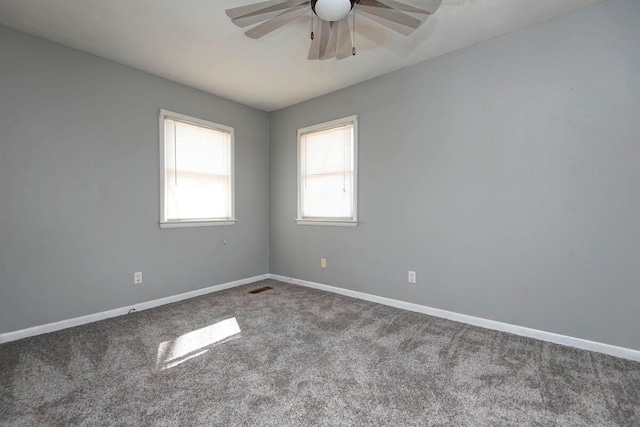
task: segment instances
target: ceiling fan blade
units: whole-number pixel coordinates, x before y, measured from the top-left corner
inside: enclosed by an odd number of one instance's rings
[[[420,8],[425,10],[429,12],[429,13],[433,15],[439,8],[443,2],[443,0],[421,0],[420,3]]]
[[[311,42],[307,58],[309,60],[315,60],[319,59],[319,38],[315,36],[315,34],[319,34],[320,28],[320,23],[318,22],[313,30],[314,37]]]
[[[336,51],[338,35],[339,21],[330,22],[329,36],[326,49],[323,56],[319,59],[325,60],[323,59],[328,59],[332,58],[336,56]]]
[[[375,7],[358,5],[357,11],[380,17],[380,18],[415,29],[416,29],[421,25],[422,21],[412,16],[402,12],[396,10],[390,9],[386,9]]]
[[[415,31],[413,28],[409,27],[387,20],[375,15],[370,14],[364,11],[360,11],[359,17],[366,19],[365,20],[373,22],[377,24],[385,27],[402,35],[407,36],[411,35]],[[357,32],[360,33],[361,27],[359,25]]]
[[[337,35],[336,58],[340,60],[352,56],[353,45],[351,35],[348,17],[344,17],[341,21],[336,22],[339,26],[336,31]]]
[[[313,30],[313,38],[310,47],[308,55],[308,60],[316,60],[320,58],[320,36],[322,29],[322,20],[318,19],[315,26]]]
[[[255,15],[251,15],[234,19],[232,19],[232,23],[241,28],[243,28],[263,22],[272,18],[276,16],[281,12],[278,11]]]
[[[331,29],[331,25],[329,21],[325,21],[320,19],[322,28],[320,36],[319,55],[321,60],[325,57],[330,37]]]
[[[298,5],[304,2],[304,0],[271,0],[244,6],[225,10],[228,17],[233,20],[239,18],[257,14],[266,13],[273,11],[281,10]]]
[[[314,60],[323,58],[325,54],[328,41],[331,29],[329,22],[317,18],[317,20],[314,31],[314,37],[311,44],[308,55],[308,60]]]
[[[310,11],[305,5],[301,5],[284,12],[269,20],[245,32],[246,36],[256,39],[260,38],[269,33],[277,29]]]
[[[377,0],[360,0],[356,5],[357,7],[362,6],[378,7],[382,8],[391,9],[391,7]]]
[[[392,9],[400,11],[405,12],[430,15],[434,13],[438,8],[442,2],[442,0],[431,0],[428,8],[426,9],[419,8],[411,5],[393,0],[360,0],[359,5],[365,6],[385,8],[386,9]]]
[[[243,28],[266,21],[277,16],[279,14],[284,13],[279,10],[274,10],[276,11],[263,12],[255,14],[250,14],[231,20],[237,26]],[[310,1],[307,0],[302,2],[296,6],[291,6],[286,9],[292,10],[304,7],[309,8]]]

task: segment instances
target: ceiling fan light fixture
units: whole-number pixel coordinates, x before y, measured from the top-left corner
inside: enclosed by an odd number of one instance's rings
[[[354,4],[354,0],[312,0],[312,8],[315,14],[320,18],[326,21],[339,21],[347,16],[353,7]]]
[[[359,9],[357,12],[374,23],[405,36],[409,35],[421,25],[429,16],[434,14],[444,0],[413,0],[414,3],[420,1],[426,4],[418,7],[400,0],[259,0],[259,2],[226,10],[227,15],[235,25],[242,28],[253,26],[244,33],[250,38],[258,39],[305,15],[309,18],[309,8],[311,8],[311,43],[307,59],[312,60],[322,60],[332,58],[345,59],[356,54],[355,42],[356,34],[356,3]],[[353,20],[349,23],[349,14]]]

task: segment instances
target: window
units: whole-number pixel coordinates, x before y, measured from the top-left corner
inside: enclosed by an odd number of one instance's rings
[[[233,170],[234,148],[234,128],[167,111],[160,110],[161,195],[161,228],[194,226],[226,225],[235,223],[234,212],[234,195]]]
[[[357,116],[349,117],[305,128],[298,130],[298,215],[296,221],[302,225],[324,225],[355,226],[357,222]]]

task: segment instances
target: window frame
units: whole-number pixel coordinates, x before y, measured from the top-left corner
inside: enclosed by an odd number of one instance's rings
[[[298,129],[297,132],[297,215],[295,220],[298,225],[332,226],[343,227],[356,227],[358,224],[358,115],[353,115],[329,121]],[[302,188],[302,135],[341,126],[342,125],[353,124],[353,158],[352,181],[352,203],[353,209],[351,219],[326,217],[319,217],[315,218],[302,216],[303,199]]]
[[[164,109],[159,109],[160,175],[160,228],[172,228],[195,227],[217,226],[234,225],[237,221],[235,214],[235,131],[233,127],[228,126]],[[229,158],[230,166],[229,170],[230,202],[229,206],[230,212],[230,218],[216,219],[212,218],[200,219],[167,220],[166,216],[167,212],[166,201],[166,163],[165,140],[165,126],[164,122],[166,118],[173,119],[177,121],[222,132],[228,132],[230,137]]]

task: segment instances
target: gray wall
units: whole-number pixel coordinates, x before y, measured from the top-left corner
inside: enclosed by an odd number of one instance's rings
[[[640,1],[614,0],[528,30],[511,34],[269,115],[117,64],[5,28],[0,26],[0,333],[120,307],[268,272],[294,277],[573,336],[639,349],[640,253],[640,103]],[[223,246],[221,227],[159,230],[157,108],[171,109],[236,127],[237,226],[224,228],[229,245]],[[356,113],[360,115],[360,226],[355,229],[296,226],[296,128]],[[405,278],[409,269],[418,271],[418,285],[409,285]],[[133,286],[132,272],[144,271],[144,284]],[[328,270],[320,269],[320,257],[328,257]]]
[[[268,273],[269,228],[268,219],[268,114],[99,58],[0,26],[0,333],[116,308],[252,276]],[[225,229],[227,246],[221,244],[222,227],[160,230],[159,225],[159,175],[158,108],[164,108],[232,126],[236,129],[236,207],[238,223]],[[144,284],[133,286],[133,272],[143,271]]]
[[[640,1],[614,0],[529,29],[493,40],[270,114],[271,205],[270,272],[278,274],[605,343],[640,349],[640,190]],[[296,225],[296,128],[359,113],[359,211],[361,223],[356,230]],[[418,284],[407,284],[407,270],[417,270]],[[328,257],[328,269],[320,270],[320,257]]]

